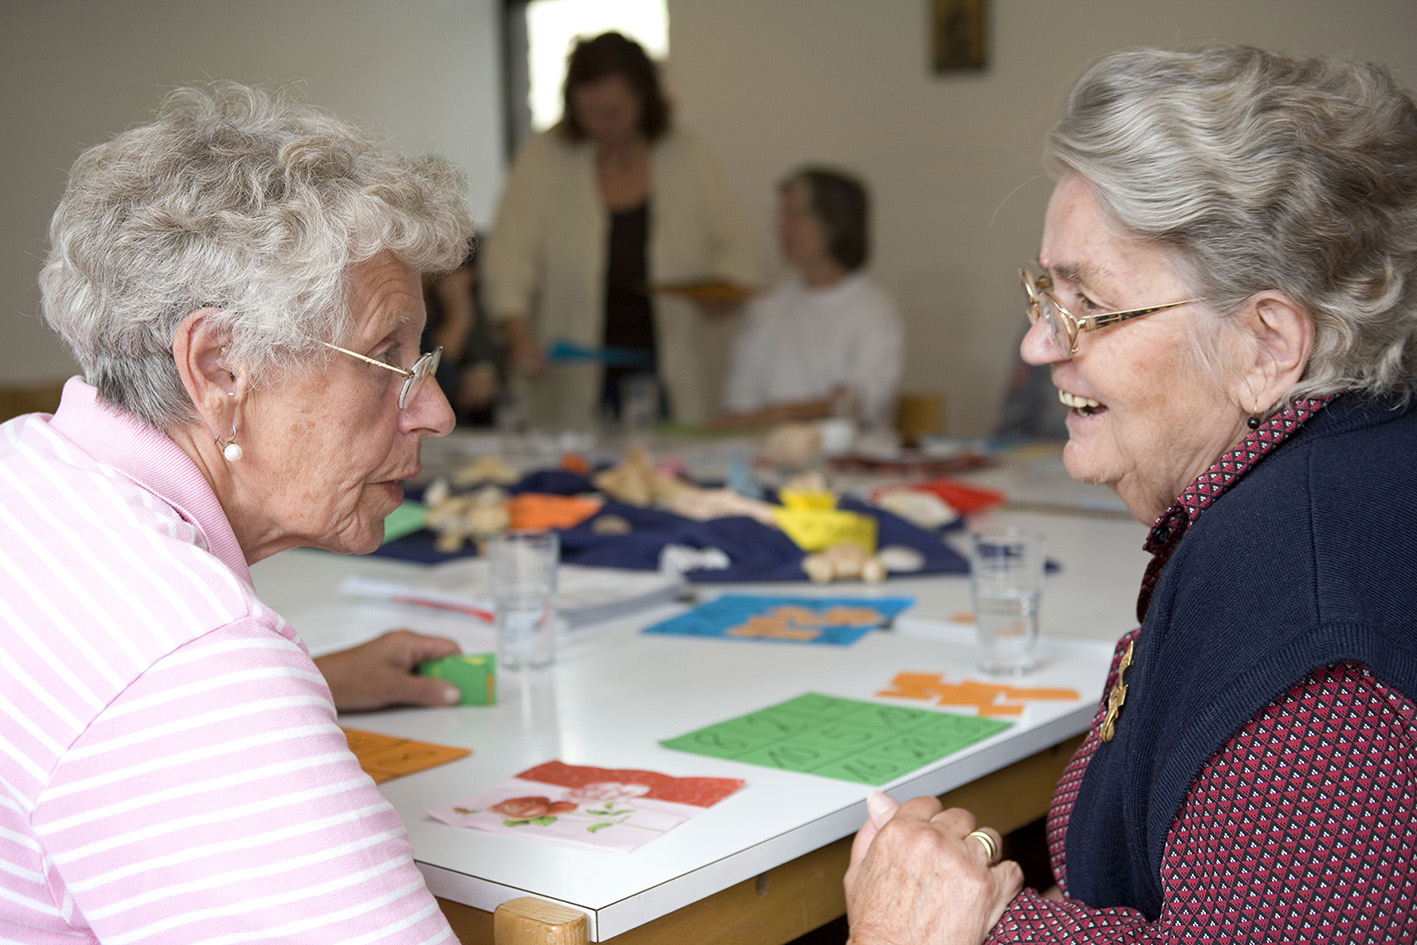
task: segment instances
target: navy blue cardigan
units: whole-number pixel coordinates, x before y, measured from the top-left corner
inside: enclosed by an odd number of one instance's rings
[[[1112,742],[1102,742],[1089,762],[1067,826],[1065,845],[1069,896],[1096,908],[1134,907],[1154,922],[1163,906],[1160,867],[1167,835],[1184,797],[1206,762],[1249,718],[1316,669],[1342,661],[1360,662],[1410,699],[1417,699],[1417,409],[1395,410],[1349,394],[1336,400],[1246,474],[1195,521],[1162,571],[1125,678],[1129,689]]]

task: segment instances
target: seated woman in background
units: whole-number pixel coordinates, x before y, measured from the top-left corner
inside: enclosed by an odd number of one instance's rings
[[[892,300],[860,271],[868,259],[868,200],[865,188],[856,178],[831,170],[807,166],[781,183],[777,229],[782,256],[794,273],[766,296],[750,301],[735,347],[722,401],[726,414],[718,422],[724,426],[750,425],[848,415],[869,426],[891,425],[903,364],[903,326]]]
[[[458,172],[440,160],[406,157],[318,110],[239,85],[172,92],[155,120],[90,149],[77,159],[50,226],[50,250],[40,278],[44,317],[71,348],[85,375],[68,381],[56,414],[28,414],[0,426],[0,559],[0,663],[6,668],[0,711],[0,941],[262,941],[419,943],[451,940],[451,933],[412,860],[404,826],[350,753],[335,711],[398,702],[451,703],[457,689],[410,672],[418,662],[457,652],[456,643],[402,632],[314,662],[294,629],[257,597],[248,565],[297,545],[364,554],[379,547],[386,517],[403,502],[402,481],[419,474],[422,438],[448,433],[454,418],[432,375],[440,355],[417,350],[425,318],[420,272],[456,268],[472,228]]]
[[[871,797],[845,881],[853,945],[1020,943],[1332,943],[1417,941],[1417,637],[1417,406],[1417,106],[1381,68],[1331,60],[1296,60],[1246,47],[1212,46],[1191,52],[1138,50],[1106,56],[1079,80],[1046,144],[1046,164],[1057,181],[1044,222],[1037,272],[1022,276],[1031,324],[1020,351],[1028,364],[1046,365],[1068,411],[1064,464],[1075,479],[1109,485],[1151,533],[1137,608],[1141,626],[1120,639],[1091,730],[1061,777],[1047,821],[1057,897],[1022,889],[1018,864],[997,861],[998,835],[934,798]]]

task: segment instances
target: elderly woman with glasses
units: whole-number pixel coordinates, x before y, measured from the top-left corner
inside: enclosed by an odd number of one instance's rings
[[[410,673],[417,662],[457,651],[454,642],[400,632],[313,663],[293,629],[259,600],[247,566],[284,549],[304,545],[357,554],[375,549],[407,479],[418,474],[420,443],[453,427],[451,407],[429,377],[440,355],[417,352],[425,317],[420,273],[456,268],[471,229],[458,173],[440,160],[407,158],[318,110],[235,85],[171,93],[156,118],[82,154],[50,224],[51,249],[41,275],[44,314],[82,364],[54,415],[29,415],[0,426],[0,656],[6,680],[0,699],[0,940],[434,942],[452,937],[412,860],[403,827],[349,752],[334,710],[450,701],[446,684]]]
[[[1381,69],[1333,60],[1299,61],[1248,48],[1214,46],[1192,52],[1130,51],[1103,58],[1075,86],[1045,153],[1058,182],[1047,211],[1037,274],[1023,277],[1031,327],[1021,346],[1025,361],[1047,365],[1069,413],[1065,464],[1075,478],[1109,484],[1150,531],[1137,628],[1121,640],[1092,728],[1059,784],[1047,825],[1056,894],[1022,891],[1019,867],[998,860],[998,835],[928,797],[900,804],[875,794],[845,881],[855,945],[883,942],[1340,942],[1417,940],[1417,638],[1417,410],[1417,107]]]

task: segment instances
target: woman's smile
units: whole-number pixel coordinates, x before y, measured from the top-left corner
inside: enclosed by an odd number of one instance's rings
[[[1099,411],[1104,411],[1108,409],[1098,401],[1093,399],[1084,397],[1059,389],[1058,396],[1061,403],[1085,417],[1090,416]]]

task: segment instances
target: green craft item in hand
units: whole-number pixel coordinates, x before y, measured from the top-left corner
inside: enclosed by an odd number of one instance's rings
[[[417,671],[422,675],[442,679],[455,685],[462,694],[460,705],[492,705],[496,704],[495,687],[495,674],[496,658],[494,653],[478,654],[458,654],[420,664]]]

